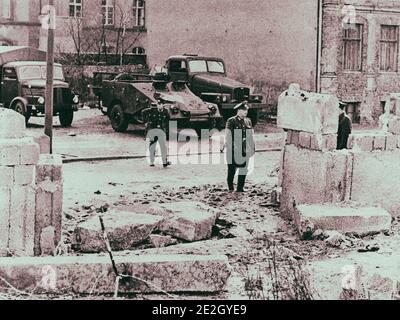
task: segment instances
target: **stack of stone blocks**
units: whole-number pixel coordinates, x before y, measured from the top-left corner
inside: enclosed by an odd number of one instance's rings
[[[349,137],[349,150],[336,150],[337,140],[339,109],[338,99],[331,95],[312,93],[301,90],[299,85],[294,84],[279,96],[277,125],[287,132],[286,144],[281,156],[280,184],[282,188],[281,211],[284,216],[294,220],[301,234],[310,223],[315,228],[325,228],[348,232],[353,228],[355,232],[366,233],[390,228],[391,216],[387,211],[395,214],[400,207],[397,194],[397,186],[400,179],[400,151],[397,147],[398,136],[390,132],[380,131],[354,134]],[[345,226],[350,220],[352,227]],[[388,182],[381,179],[389,177]]]
[[[29,256],[50,255],[61,239],[62,197],[62,161],[60,157],[49,154],[50,140],[46,135],[27,136],[25,132],[25,118],[21,115],[12,110],[0,108],[0,257],[11,256]]]

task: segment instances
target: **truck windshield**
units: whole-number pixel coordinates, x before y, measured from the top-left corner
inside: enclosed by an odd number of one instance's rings
[[[46,66],[24,66],[19,68],[19,74],[20,80],[27,80],[42,79],[46,79]],[[54,79],[57,80],[64,80],[63,70],[61,66],[55,66],[54,69]]]
[[[189,67],[192,73],[204,72],[219,73],[224,74],[225,72],[224,65],[221,61],[209,60],[193,60],[189,62]]]

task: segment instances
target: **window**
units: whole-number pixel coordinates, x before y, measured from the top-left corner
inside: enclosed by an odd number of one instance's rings
[[[84,0],[70,0],[69,7],[69,16],[77,18],[78,17],[82,17],[82,1]]]
[[[137,26],[144,26],[145,24],[145,0],[133,0],[133,13],[134,25]]]
[[[392,26],[382,25],[381,28],[380,51],[380,71],[388,71],[397,72],[398,58],[398,43],[399,39],[398,32],[398,26]]]
[[[343,53],[344,51],[343,58],[343,69],[353,71],[362,71],[362,32],[363,26],[360,24],[356,24],[344,29],[343,38],[344,48]]]
[[[102,0],[102,9],[103,21],[103,25],[114,25],[114,5],[113,0]]]
[[[1,3],[1,7],[2,17],[5,18],[11,18],[11,0],[2,0]]]
[[[361,119],[360,114],[360,103],[358,102],[350,102],[347,104],[346,111],[346,112],[352,121],[352,123],[354,123],[359,124]]]
[[[18,79],[17,76],[16,72],[14,68],[5,68],[4,71],[4,76],[3,74],[4,80],[16,80]]]

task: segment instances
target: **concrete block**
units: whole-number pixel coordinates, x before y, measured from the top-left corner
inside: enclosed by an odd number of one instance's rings
[[[165,218],[153,215],[137,214],[130,212],[111,212],[103,216],[105,228],[110,242],[111,249],[115,251],[128,250],[133,249],[135,245],[139,244],[146,240],[154,230],[158,229]],[[105,252],[107,248],[104,240],[99,217],[96,216],[78,225],[74,232],[74,247],[78,250],[85,253],[92,253]]]
[[[300,135],[300,131],[290,130],[291,132],[291,143],[289,144],[297,145],[295,146],[299,145]]]
[[[226,290],[226,285],[230,272],[227,257],[218,255],[204,255],[200,256],[192,255],[140,255],[118,256],[114,255],[116,266],[119,271],[127,275],[132,275],[143,280],[131,279],[120,280],[119,293],[158,293],[162,290],[170,293],[195,292],[214,293]],[[105,255],[97,256],[92,254],[72,257],[46,257],[24,258],[0,258],[0,276],[18,289],[29,293],[35,289],[35,293],[48,294],[54,293],[63,294],[114,294],[116,278],[109,257]]]
[[[212,228],[218,218],[219,213],[201,203],[191,202],[175,202],[163,206],[169,213],[167,219],[160,225],[160,230],[169,235],[188,241],[194,241],[203,240],[211,237],[212,232]]]
[[[393,134],[396,135],[400,135],[400,117],[395,117],[397,118],[390,119],[388,122],[388,132]]]
[[[278,110],[277,125],[281,128],[320,134],[336,134],[338,130],[338,118],[339,114],[338,99],[332,95],[312,93],[291,88],[279,95],[278,104]]]
[[[353,150],[356,151],[369,152],[373,151],[374,136],[372,135],[352,134],[349,138],[348,144],[348,148]]]
[[[33,256],[35,219],[35,189],[31,186],[14,186],[10,191],[10,207],[9,224],[10,228],[9,231],[8,248],[10,252],[18,256]]]
[[[56,243],[56,239],[55,228],[52,226],[48,226],[50,227],[43,228],[40,237],[40,244],[41,254],[42,256],[51,255],[54,253],[56,246],[59,243]]]
[[[10,203],[10,192],[9,188],[4,188],[0,187],[0,257],[5,256],[7,256],[8,243],[9,229],[9,225]]]
[[[34,183],[35,170],[35,166],[33,165],[21,165],[13,167],[14,184],[19,185],[24,185],[22,186],[30,185]]]
[[[40,237],[43,229],[51,226],[55,228],[55,242],[56,246],[60,242],[62,232],[63,194],[62,171],[62,161],[60,155],[40,155],[40,159],[36,167],[36,183],[38,187],[36,195],[35,241],[35,255],[41,255],[40,242]]]
[[[26,135],[32,137],[34,142],[38,144],[39,146],[40,154],[49,154],[50,152],[50,137],[42,133],[32,132],[34,131],[28,131],[27,130]]]
[[[323,134],[313,134],[312,133],[311,138],[310,148],[313,150],[327,151],[331,151],[336,150],[337,146],[337,134],[321,135]]]
[[[41,154],[36,168],[36,179],[37,183],[39,183],[46,180],[47,177],[49,177],[51,181],[62,181],[62,159],[61,155],[55,155]]]
[[[0,140],[0,166],[15,166],[20,164],[20,150],[17,144],[16,145],[17,140],[13,140],[9,139],[11,140]]]
[[[4,166],[0,166],[0,189],[8,189],[12,187],[14,183],[14,176],[13,167]]]
[[[20,146],[21,146],[20,153],[20,164],[23,165],[35,165],[38,163],[39,159],[40,151],[39,146],[38,144],[34,142],[32,138],[28,137],[28,138],[21,139]]]
[[[311,232],[318,229],[325,230],[333,230],[345,233],[349,233],[366,234],[390,230],[391,224],[391,215],[384,209],[380,207],[365,207],[352,203],[344,203],[342,204],[325,204],[303,205],[298,205],[295,210],[294,220],[301,235]]]
[[[386,135],[382,134],[378,134],[374,136],[373,149],[375,151],[384,151],[386,147]]]
[[[311,145],[311,138],[312,134],[307,132],[300,132],[299,137],[299,146],[303,147],[304,148],[310,149]]]
[[[25,117],[11,109],[0,108],[0,139],[11,139],[20,138],[23,136],[25,129]]]
[[[287,145],[285,148],[282,185],[281,212],[289,218],[292,218],[294,209],[297,204],[314,204],[328,202],[335,202],[348,200],[350,196],[351,176],[352,154],[347,150],[328,152],[324,152],[300,148],[292,145]]]
[[[392,134],[388,134],[386,138],[386,141],[385,150],[390,151],[397,149],[397,140],[398,136]]]
[[[56,237],[55,242],[57,243],[61,240],[62,226],[62,208],[63,204],[62,200],[63,190],[63,186],[61,182],[52,182],[50,177],[47,176],[46,180],[41,182],[37,183],[36,198],[35,221],[35,255],[41,255],[40,244],[40,236],[44,228],[51,226],[55,228]]]
[[[398,200],[398,186],[400,179],[400,150],[390,152],[379,152],[354,154],[351,195],[352,200],[370,204],[380,204],[393,215],[400,214],[400,204]]]

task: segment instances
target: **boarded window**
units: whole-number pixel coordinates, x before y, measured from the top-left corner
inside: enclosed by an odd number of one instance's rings
[[[380,71],[388,71],[397,72],[398,58],[398,26],[394,26],[382,25],[381,28],[380,51]]]
[[[348,27],[344,29],[343,36],[344,49],[343,62],[343,69],[353,71],[362,71],[362,38],[363,26],[360,24],[355,24]]]
[[[69,7],[69,16],[77,18],[78,17],[82,17],[82,1],[84,0],[70,0]]]

